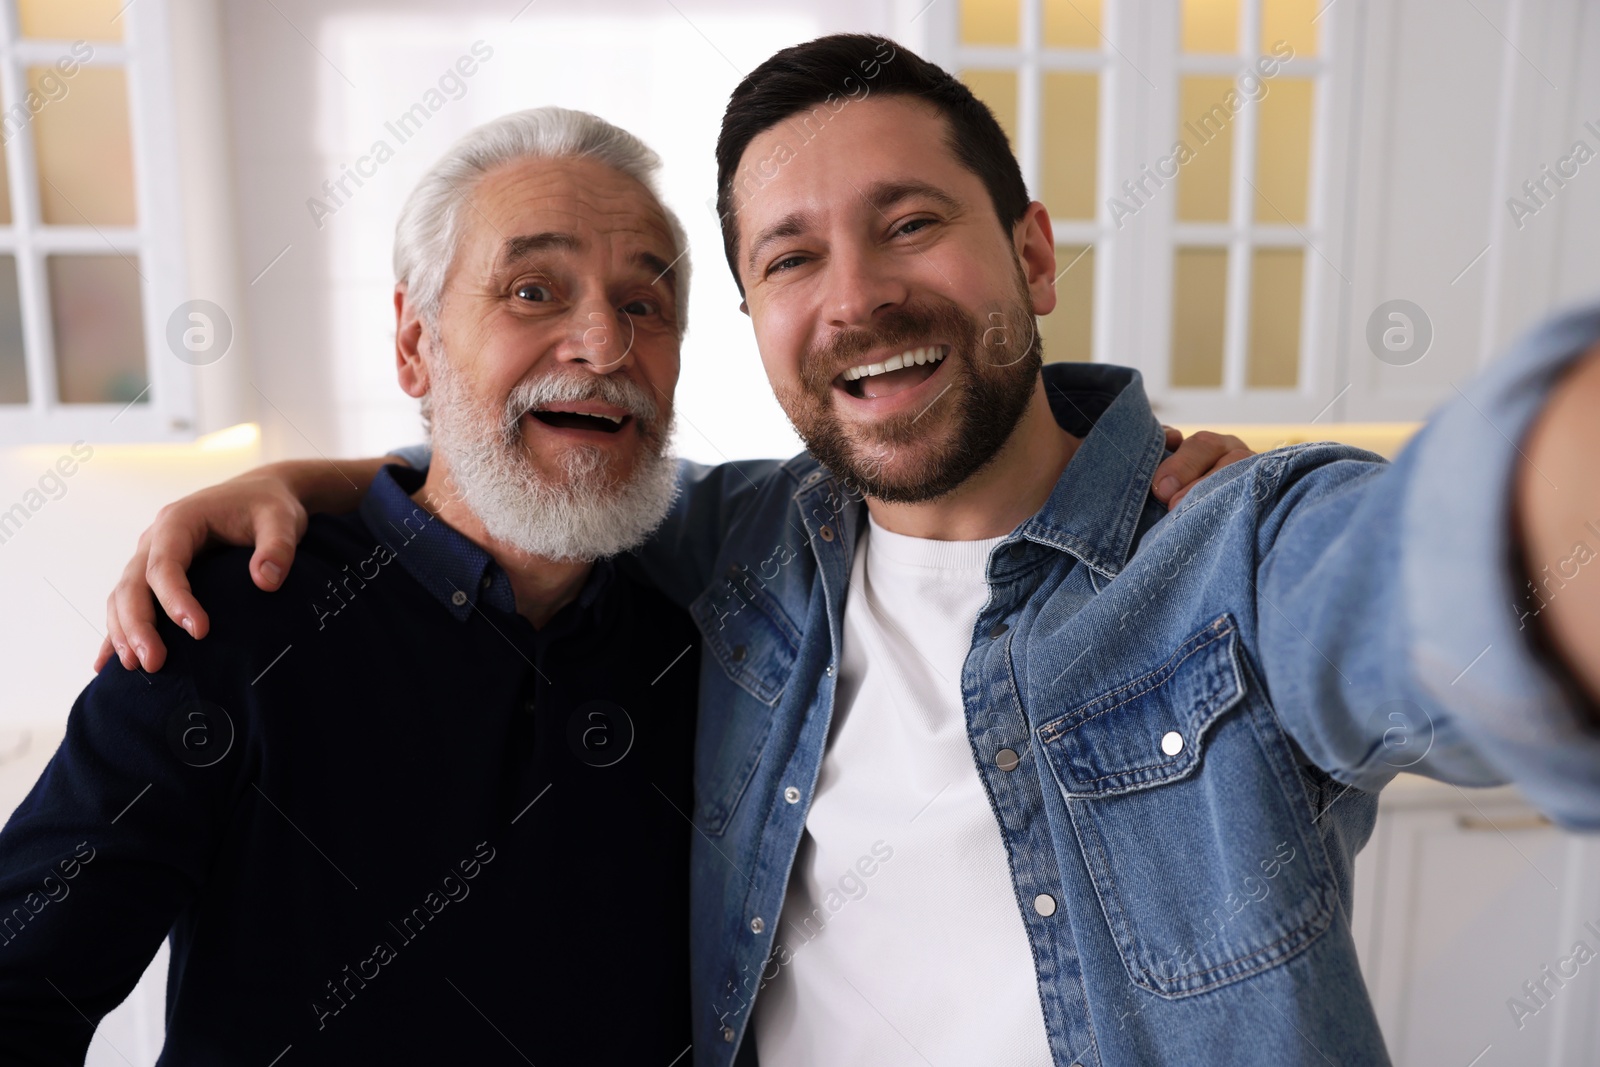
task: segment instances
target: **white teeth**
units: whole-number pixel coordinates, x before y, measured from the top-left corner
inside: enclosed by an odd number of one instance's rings
[[[900,354],[893,356],[882,362],[856,366],[845,371],[842,377],[847,381],[852,381],[905,368],[910,366],[936,363],[945,357],[945,346],[933,346],[910,349]]]
[[[597,416],[599,417],[608,419],[615,424],[620,425],[623,417],[619,416],[602,415]]]

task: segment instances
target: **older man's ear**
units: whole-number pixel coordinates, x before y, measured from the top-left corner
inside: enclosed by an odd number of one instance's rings
[[[398,382],[405,393],[414,398],[420,398],[428,392],[428,370],[421,351],[424,335],[424,323],[415,306],[407,297],[405,284],[397,284],[394,293],[394,303],[396,318],[396,331],[395,348]]]

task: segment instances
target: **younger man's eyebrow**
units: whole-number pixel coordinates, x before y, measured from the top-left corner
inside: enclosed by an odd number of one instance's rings
[[[915,179],[889,180],[872,183],[865,189],[864,194],[869,204],[879,211],[883,211],[907,199],[922,197],[933,201],[947,210],[958,211],[964,206],[958,199],[937,186]]]
[[[776,241],[800,235],[815,221],[810,212],[796,211],[786,215],[754,237],[747,258],[747,271],[752,274],[756,272],[756,265],[760,255],[766,246]]]

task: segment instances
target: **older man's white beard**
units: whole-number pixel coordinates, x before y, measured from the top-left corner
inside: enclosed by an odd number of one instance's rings
[[[669,448],[673,412],[659,419],[657,406],[633,381],[587,373],[524,382],[512,394],[498,424],[476,417],[462,381],[440,346],[440,358],[431,361],[432,381],[429,403],[433,448],[447,462],[454,491],[483,524],[490,537],[527,553],[550,560],[591,561],[624,552],[644,542],[662,522],[677,494],[676,461]],[[606,451],[592,446],[568,447],[561,456],[560,472],[554,479],[541,474],[525,451],[520,418],[536,401],[595,399],[631,410],[642,443],[630,478],[619,482]]]

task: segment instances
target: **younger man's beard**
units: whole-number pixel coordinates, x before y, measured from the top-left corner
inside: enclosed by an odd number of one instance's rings
[[[777,388],[777,398],[811,453],[829,470],[869,496],[888,503],[918,503],[936,499],[961,485],[991,462],[1010,437],[1028,407],[1042,363],[1042,345],[1024,288],[1013,303],[981,325],[950,300],[931,300],[890,311],[867,329],[836,335],[829,343],[804,352],[801,365],[801,388]],[[889,416],[865,429],[847,428],[834,409],[833,380],[873,349],[922,344],[935,340],[948,341],[951,349],[941,365],[946,385],[922,410]]]
[[[424,411],[430,423],[433,447],[447,461],[452,489],[496,540],[535,556],[557,561],[593,561],[638,547],[660,526],[677,493],[676,460],[669,447],[674,417],[670,401],[661,408],[637,383],[619,376],[585,372],[549,375],[519,383],[496,420],[481,418],[439,339],[433,341],[437,357],[429,361],[431,384]],[[630,411],[635,429],[642,441],[626,481],[613,470],[614,462],[603,449],[592,446],[567,447],[554,477],[542,474],[527,453],[521,417],[537,404],[593,399]]]

